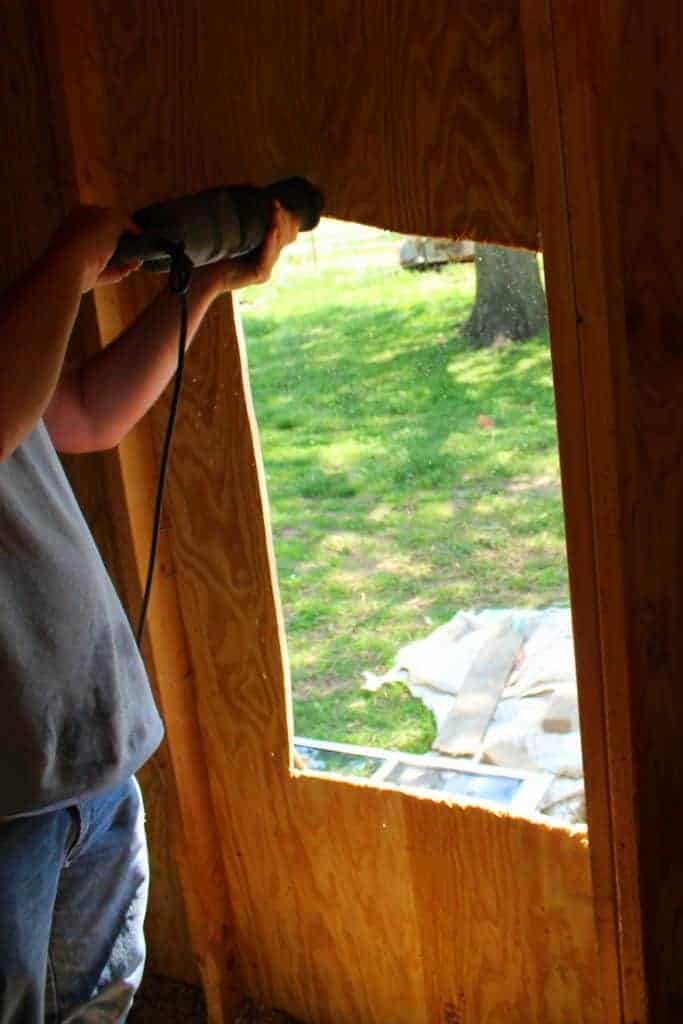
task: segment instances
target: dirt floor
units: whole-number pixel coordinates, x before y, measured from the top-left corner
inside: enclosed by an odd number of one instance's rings
[[[207,1024],[208,1019],[202,990],[194,986],[153,974],[145,976],[128,1019],[129,1024]],[[232,1024],[302,1024],[287,1015],[280,1013],[261,1010],[252,1004],[246,1004]]]

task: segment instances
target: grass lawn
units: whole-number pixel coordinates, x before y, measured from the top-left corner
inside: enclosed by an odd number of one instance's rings
[[[314,243],[303,235],[267,287],[245,291],[242,308],[252,386],[263,450],[293,683],[296,732],[301,735],[415,751],[428,750],[435,732],[431,715],[399,685],[372,693],[361,691],[363,670],[387,671],[400,645],[425,635],[463,608],[542,606],[568,600],[565,551],[548,337],[486,350],[471,350],[459,332],[474,299],[474,265],[452,265],[441,272],[412,273],[397,268],[397,241],[385,232],[328,224]]]

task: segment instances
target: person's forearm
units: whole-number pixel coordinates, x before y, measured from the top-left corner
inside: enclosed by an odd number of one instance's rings
[[[80,370],[63,374],[44,418],[56,449],[66,452],[85,452],[114,447],[126,435],[157,399],[176,369],[178,356],[179,304],[176,296],[164,292],[132,326]],[[224,293],[267,281],[283,247],[295,240],[298,229],[297,218],[274,201],[272,219],[262,246],[251,258],[218,261],[195,269],[188,296],[188,322],[187,341],[191,342],[204,316],[215,298]],[[101,271],[106,259],[95,267]]]
[[[81,267],[60,250],[54,249],[45,254],[22,279],[0,298],[0,351],[2,355],[2,371],[0,375],[0,461],[9,456],[30,433],[44,413],[52,397],[59,379],[69,338],[80,304],[83,284]]]
[[[157,399],[177,368],[180,317],[178,297],[164,291],[131,327],[77,371],[76,384],[86,431],[81,444],[77,442],[69,445],[70,450],[93,450],[113,447],[126,435]],[[203,318],[218,293],[212,278],[196,271],[188,293],[188,318],[187,345],[192,341]]]

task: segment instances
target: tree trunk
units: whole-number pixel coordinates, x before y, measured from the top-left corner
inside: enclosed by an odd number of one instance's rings
[[[475,249],[476,275],[476,298],[470,317],[462,329],[462,333],[471,340],[473,347],[486,347],[499,338],[520,340],[532,337],[545,329],[547,323],[545,299],[537,259],[534,253],[496,246],[476,244]]]

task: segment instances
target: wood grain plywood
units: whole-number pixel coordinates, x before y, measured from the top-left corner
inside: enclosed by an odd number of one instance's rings
[[[472,807],[446,808],[427,799],[412,799],[404,802],[411,857],[411,882],[415,896],[427,995],[427,1020],[505,1024],[525,1024],[529,1021],[603,1021],[602,1011],[591,963],[595,950],[593,903],[585,835],[536,823],[512,819]]]
[[[242,976],[251,995],[316,1024],[496,1024],[505,1020],[543,1024],[598,1021],[588,856],[583,836],[365,786],[290,775],[288,686],[258,443],[251,407],[244,344],[228,299],[214,309],[191,353],[168,490],[167,527],[168,567],[181,615],[172,618],[193,679],[179,704],[174,689],[184,681],[169,671],[165,682],[168,706],[197,714],[234,917]],[[417,4],[391,3],[287,4],[81,2],[70,7],[73,34],[94,32],[81,54],[100,52],[97,139],[88,138],[83,117],[72,124],[89,199],[114,192],[131,208],[150,199],[233,180],[267,181],[284,174],[306,173],[324,185],[336,215],[422,232],[449,232],[536,245],[516,6],[506,4],[437,3],[429,20]],[[135,544],[140,545],[149,483],[140,470],[151,463],[132,445],[121,456]],[[134,282],[97,308],[103,333],[133,316],[143,294]],[[157,594],[152,625],[161,646],[164,607]],[[163,406],[152,416],[157,445],[165,421]],[[189,800],[184,772],[175,772],[180,802]],[[72,51],[69,79],[79,81],[78,54]],[[96,173],[106,151],[107,175]],[[450,86],[436,95],[443,74]]]
[[[406,231],[457,235],[536,248],[538,244],[523,65],[516,1],[436,0],[426,6],[416,0],[337,0],[333,5],[304,0],[134,4],[117,0],[95,0],[94,9],[107,34],[105,57],[120,193],[132,207],[167,194],[247,179],[259,184],[299,172],[324,187],[329,214]]]

